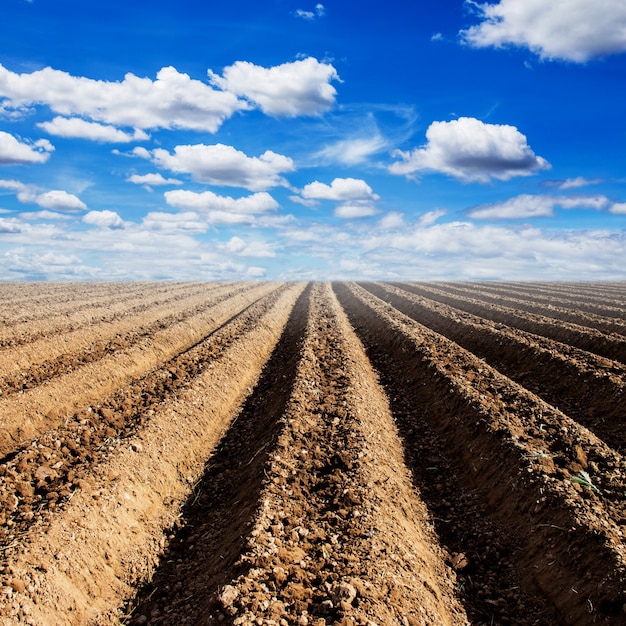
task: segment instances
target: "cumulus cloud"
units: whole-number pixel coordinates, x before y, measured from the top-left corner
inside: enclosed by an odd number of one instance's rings
[[[140,129],[174,128],[216,132],[224,120],[240,110],[249,109],[250,105],[232,93],[215,89],[210,85],[179,72],[173,67],[164,67],[156,74],[156,80],[138,77],[128,72],[122,81],[113,82],[73,76],[66,72],[47,67],[30,73],[15,73],[0,65],[0,97],[4,98],[1,104],[6,109],[18,109],[36,105],[45,105],[61,116],[79,116],[110,125]],[[85,133],[96,133],[101,141],[103,133],[112,132],[79,126]],[[52,129],[63,128],[68,122],[50,122]]]
[[[151,154],[146,151],[138,156],[150,155],[154,163],[163,168],[179,173],[189,173],[197,182],[226,186],[241,187],[254,191],[261,191],[278,185],[287,186],[286,180],[279,174],[295,170],[295,166],[291,158],[267,150],[258,157],[250,157],[233,147],[221,144],[210,145],[197,144],[176,146],[173,154],[163,149],[154,149]]]
[[[335,104],[336,89],[329,83],[334,80],[340,80],[337,72],[332,65],[320,62],[311,56],[297,61],[267,68],[242,60],[225,68],[222,77],[209,70],[210,82],[228,92],[245,98],[260,107],[264,113],[278,117],[293,117],[302,115],[313,116],[328,110]]]
[[[219,211],[240,214],[258,214],[272,212],[278,209],[278,204],[271,195],[266,192],[261,192],[245,197],[235,199],[227,196],[220,196],[210,191],[198,193],[185,190],[175,190],[164,193],[168,205],[181,209],[190,209],[196,211]]]
[[[134,174],[128,177],[126,181],[143,185],[149,188],[153,186],[170,185],[179,185],[183,182],[174,178],[165,178],[159,173],[148,173],[150,174],[140,175]]]
[[[546,195],[539,195],[523,194],[502,202],[478,206],[469,211],[469,217],[476,219],[519,219],[537,217],[549,217],[553,215],[555,207],[559,206],[565,209],[574,209],[578,208],[600,210],[608,208],[612,203],[604,196],[582,196],[562,197]]]
[[[365,202],[360,202],[349,202],[341,205],[335,208],[334,213],[335,216],[343,219],[355,219],[369,217],[376,214],[377,212],[375,208],[371,203]]]
[[[57,211],[66,212],[72,212],[87,210],[87,205],[74,195],[62,190],[52,190],[36,196],[35,201],[41,207]]]
[[[151,212],[144,217],[141,225],[151,231],[164,231],[172,233],[178,231],[202,233],[207,231],[208,225],[207,223],[201,216],[194,212],[190,211],[181,213]]]
[[[265,242],[255,241],[247,243],[241,238],[237,236],[233,236],[227,243],[222,246],[223,249],[232,254],[243,257],[272,258],[276,256],[270,245]]]
[[[302,190],[301,194],[304,199],[320,199],[344,201],[349,200],[375,200],[379,198],[365,181],[359,179],[349,178],[335,178],[329,185],[316,181],[306,185]]]
[[[22,232],[23,227],[21,221],[14,218],[4,218],[0,217],[0,234],[16,234]]]
[[[73,212],[86,210],[87,206],[78,197],[63,190],[55,190],[39,193],[36,187],[32,185],[28,185],[16,180],[0,180],[0,188],[11,190],[17,192],[17,198],[22,203],[32,203],[37,204],[43,208],[63,212]]]
[[[626,4],[621,0],[550,0],[501,0],[497,3],[479,3],[468,0],[468,4],[475,8],[482,19],[481,23],[460,32],[461,40],[468,45],[476,47],[500,47],[508,45],[526,47],[545,60],[564,60],[582,63],[594,58],[626,51]]]
[[[49,160],[50,154],[54,149],[50,142],[44,139],[29,143],[21,142],[12,135],[4,131],[0,131],[0,165],[28,164],[29,163],[44,163]]]
[[[616,214],[621,214],[626,215],[626,203],[616,203],[612,205],[612,206],[609,210],[611,213]]]
[[[393,230],[401,228],[405,226],[404,214],[392,211],[383,216],[379,221],[377,225],[379,229],[383,231],[388,230]]]
[[[123,228],[124,222],[117,212],[106,210],[99,211],[90,211],[82,217],[82,221],[87,224],[94,225],[100,228],[115,229]]]
[[[135,129],[133,133],[125,132],[110,125],[101,124],[96,122],[89,122],[79,118],[68,118],[57,116],[52,121],[40,123],[36,125],[52,135],[68,138],[81,138],[99,142],[114,143],[127,143],[133,141],[143,141],[149,139],[148,134],[139,129]]]
[[[408,176],[421,171],[432,171],[444,173],[466,182],[472,181],[486,183],[493,179],[506,180],[519,176],[526,176],[542,169],[547,169],[551,166],[544,158],[536,156],[529,146],[526,138],[515,126],[488,124],[474,118],[462,117],[449,122],[433,122],[426,131],[427,144],[410,152],[396,150],[391,155],[402,159],[388,167],[391,173]]]

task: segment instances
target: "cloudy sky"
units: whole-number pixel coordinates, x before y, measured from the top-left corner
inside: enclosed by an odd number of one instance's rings
[[[626,280],[626,3],[622,0],[504,0],[486,3],[458,0],[323,1],[282,0],[213,2],[169,1],[4,0],[0,61],[0,280],[246,280],[251,279]]]

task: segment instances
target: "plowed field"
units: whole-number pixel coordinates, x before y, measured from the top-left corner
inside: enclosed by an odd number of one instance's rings
[[[354,625],[553,625],[626,624],[626,336],[626,284],[476,283],[137,283],[133,284],[0,284],[0,625],[44,625],[327,624]]]

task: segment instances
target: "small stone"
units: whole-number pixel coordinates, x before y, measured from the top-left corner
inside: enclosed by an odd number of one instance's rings
[[[219,596],[219,598],[223,606],[227,608],[232,606],[237,598],[239,594],[237,589],[231,585],[226,585],[222,590]]]
[[[335,585],[332,592],[332,598],[336,604],[342,603],[351,604],[357,596],[357,592],[356,588],[352,585],[344,581],[342,581]]]

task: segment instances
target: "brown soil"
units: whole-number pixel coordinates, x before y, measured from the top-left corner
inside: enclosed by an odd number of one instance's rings
[[[626,284],[336,284],[140,284],[122,285],[1,284],[0,407],[0,625],[113,624],[361,624],[516,624],[626,624],[626,526],[625,399],[626,369],[622,352]]]

